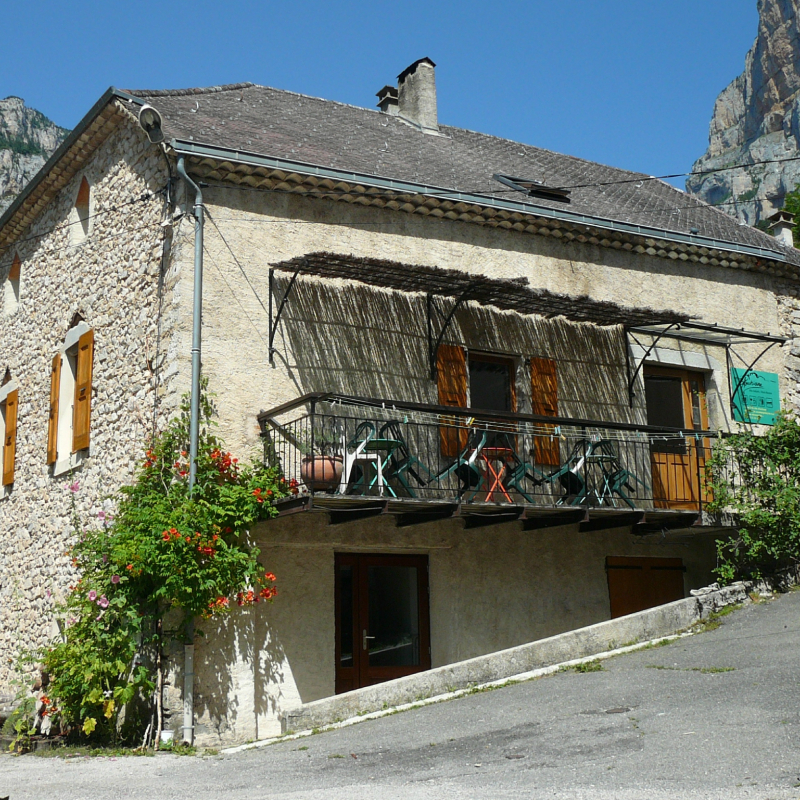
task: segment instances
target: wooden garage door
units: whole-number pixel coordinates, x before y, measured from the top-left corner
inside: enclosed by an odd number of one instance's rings
[[[606,557],[611,614],[611,619],[684,598],[684,566],[681,558],[623,557]]]

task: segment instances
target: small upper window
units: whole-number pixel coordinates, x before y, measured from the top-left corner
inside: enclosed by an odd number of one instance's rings
[[[21,261],[18,254],[15,254],[12,262],[4,289],[4,301],[3,306],[6,317],[16,312],[19,305],[20,289]]]
[[[81,181],[80,185],[73,209],[70,215],[70,244],[79,244],[87,237],[90,231],[91,211],[91,193],[90,186],[85,176]]]

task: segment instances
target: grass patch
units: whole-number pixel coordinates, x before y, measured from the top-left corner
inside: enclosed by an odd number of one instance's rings
[[[604,671],[604,667],[598,658],[597,659],[569,666],[563,666],[559,668],[558,672],[567,672],[586,673]]]
[[[151,749],[116,747],[103,748],[75,745],[65,745],[31,751],[31,755],[43,758],[60,758],[65,759],[83,757],[118,757],[153,756],[155,752]]]
[[[219,755],[219,750],[216,748],[206,748],[203,754],[205,756],[215,756]]]
[[[332,755],[328,755],[328,759],[344,759],[345,757],[344,755],[340,754],[330,754]]]
[[[698,621],[691,626],[691,630],[695,632],[701,632],[715,630],[721,626],[721,620],[726,616],[741,608],[741,604],[731,604],[715,612],[711,612],[706,618]]]
[[[704,667],[682,668],[675,666],[649,664],[644,666],[652,669],[676,671],[690,671],[699,672],[702,674],[714,674],[725,673],[735,671],[735,668],[731,667]]]

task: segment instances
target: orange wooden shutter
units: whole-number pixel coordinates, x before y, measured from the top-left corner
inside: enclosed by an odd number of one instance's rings
[[[8,276],[9,280],[16,281],[20,281],[21,269],[21,262],[19,256],[15,254]]]
[[[48,426],[47,461],[48,465],[54,464],[57,459],[58,408],[59,404],[60,378],[61,366],[62,358],[61,354],[57,354],[52,360],[51,375],[50,402]]]
[[[440,405],[465,408],[467,404],[467,369],[464,349],[459,346],[440,344],[437,355],[437,367],[438,401]],[[466,445],[467,437],[467,430],[450,427],[440,427],[441,454],[448,457],[456,457]],[[441,421],[452,425],[457,422],[457,418],[441,417]]]
[[[532,413],[537,415],[558,416],[558,401],[557,376],[556,361],[549,359],[533,357],[530,362],[531,368],[532,392]],[[560,450],[558,436],[536,436],[534,446],[536,464],[555,466],[560,466]]]
[[[2,486],[11,485],[14,481],[16,442],[18,395],[18,390],[13,390],[7,396],[5,403],[6,408],[5,423],[5,435],[3,445],[3,461]]]
[[[73,442],[72,451],[76,452],[88,448],[90,440],[90,425],[93,355],[94,343],[94,334],[92,329],[80,336],[78,347],[73,418]]]

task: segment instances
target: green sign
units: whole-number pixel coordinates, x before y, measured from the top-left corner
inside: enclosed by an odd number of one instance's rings
[[[778,375],[774,373],[736,368],[731,368],[731,374],[733,397],[733,416],[736,421],[755,424],[773,425],[776,421],[776,416],[780,408],[779,384]]]

